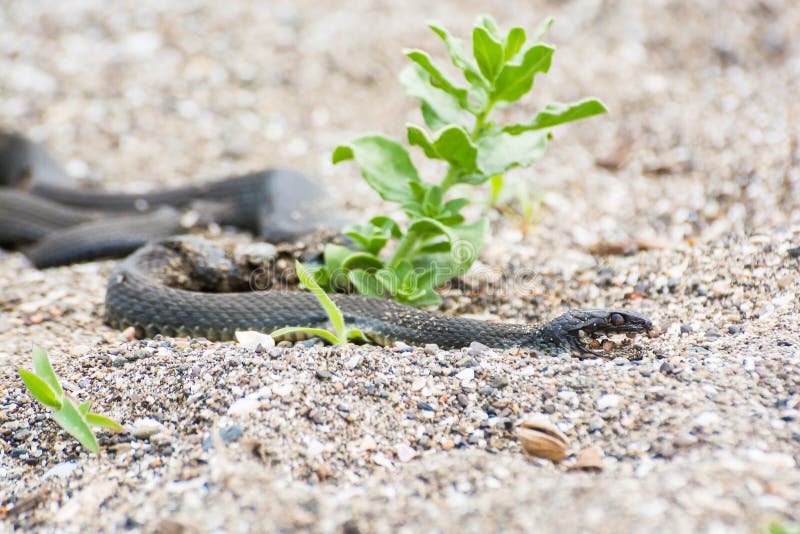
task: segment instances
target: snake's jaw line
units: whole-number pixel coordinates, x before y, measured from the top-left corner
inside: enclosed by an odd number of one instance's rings
[[[582,354],[590,354],[596,356],[603,356],[602,352],[594,350],[587,346],[587,341],[591,341],[594,337],[624,334],[629,337],[650,332],[653,328],[653,323],[643,315],[629,310],[592,309],[588,310],[572,310],[556,318],[542,326],[539,333],[542,338],[557,346]]]

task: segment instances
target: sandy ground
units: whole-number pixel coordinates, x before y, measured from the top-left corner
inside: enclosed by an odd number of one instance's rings
[[[539,224],[522,229],[516,220],[497,219],[480,267],[503,283],[487,294],[484,286],[449,293],[445,309],[516,321],[550,317],[571,306],[626,306],[650,315],[664,333],[644,342],[644,357],[580,360],[515,352],[299,347],[259,355],[234,345],[175,339],[128,341],[101,323],[104,283],[113,261],[36,272],[16,253],[0,254],[0,529],[74,531],[270,531],[304,529],[326,532],[667,531],[743,532],[764,530],[771,521],[800,521],[800,349],[798,258],[789,251],[800,245],[800,44],[800,7],[792,0],[501,1],[182,2],[77,0],[59,3],[27,0],[0,3],[0,122],[46,143],[75,178],[131,192],[279,165],[297,167],[336,191],[353,219],[378,211],[381,206],[350,166],[330,165],[332,146],[364,131],[401,135],[406,121],[420,122],[414,102],[404,96],[395,78],[403,64],[402,46],[442,51],[423,23],[433,17],[463,36],[477,13],[491,12],[502,24],[532,27],[548,13],[558,17],[549,39],[559,47],[551,72],[512,116],[525,117],[546,102],[595,95],[609,104],[610,115],[560,129],[546,157],[533,169],[512,175],[545,195]],[[135,434],[102,435],[103,455],[90,457],[54,425],[22,389],[14,368],[28,364],[33,343],[45,346],[70,391],[126,424]],[[572,454],[592,446],[603,451],[602,472],[587,473],[524,455],[511,429],[526,414],[544,414],[568,436]],[[641,251],[631,255],[599,254],[618,244]],[[419,160],[428,176],[439,168]]]

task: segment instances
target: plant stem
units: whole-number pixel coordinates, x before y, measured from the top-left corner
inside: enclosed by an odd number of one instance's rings
[[[484,108],[476,117],[476,121],[474,126],[470,135],[473,141],[477,141],[485,126],[486,119],[492,110],[495,103],[492,99],[488,99],[486,104]]]
[[[445,193],[448,189],[457,184],[461,173],[452,165],[449,165],[447,173],[440,186],[442,190],[442,193]]]
[[[397,247],[389,261],[388,266],[391,268],[396,268],[401,261],[412,255],[413,250],[416,248],[418,240],[418,234],[415,232],[407,232],[400,240]]]

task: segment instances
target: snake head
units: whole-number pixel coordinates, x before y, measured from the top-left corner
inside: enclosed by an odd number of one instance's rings
[[[621,334],[641,334],[649,332],[653,329],[653,323],[646,317],[638,313],[627,310],[601,309],[590,309],[588,310],[572,310],[554,319],[545,325],[544,333],[553,344],[584,354],[600,355],[602,354],[587,347],[586,341],[598,336]]]

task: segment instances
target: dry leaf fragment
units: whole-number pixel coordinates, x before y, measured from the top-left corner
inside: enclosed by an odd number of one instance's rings
[[[534,418],[528,418],[520,422],[517,429],[517,435],[524,451],[534,456],[550,459],[552,461],[557,462],[563,460],[567,455],[567,450],[569,443],[568,438],[545,418],[538,417]]]

